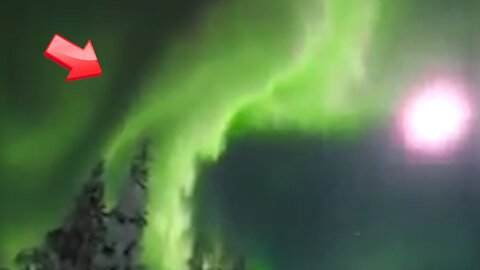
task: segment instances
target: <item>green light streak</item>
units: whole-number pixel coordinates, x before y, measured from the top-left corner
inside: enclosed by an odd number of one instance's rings
[[[189,197],[194,189],[197,159],[215,160],[222,152],[228,131],[234,128],[243,132],[255,130],[272,130],[345,133],[359,128],[379,110],[382,98],[372,89],[368,89],[363,59],[378,12],[377,0],[324,0],[252,0],[248,1],[234,1],[209,10],[200,26],[190,38],[181,39],[174,43],[165,58],[157,60],[160,64],[152,73],[152,78],[143,87],[145,91],[107,151],[107,158],[114,160],[142,136],[150,136],[155,142],[154,155],[155,159],[151,174],[151,193],[149,209],[150,221],[145,237],[145,260],[154,269],[173,270],[185,269],[185,263],[190,253],[191,242]]]

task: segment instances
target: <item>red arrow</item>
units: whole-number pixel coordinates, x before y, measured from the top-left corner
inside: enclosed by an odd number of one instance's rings
[[[55,34],[44,53],[45,57],[70,71],[66,79],[67,82],[88,78],[101,75],[101,70],[90,39],[83,49],[70,41],[59,35]]]

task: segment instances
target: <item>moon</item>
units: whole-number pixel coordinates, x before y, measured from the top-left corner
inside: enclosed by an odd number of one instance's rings
[[[472,117],[472,109],[466,91],[465,86],[455,80],[443,78],[438,78],[416,87],[412,94],[407,100],[401,112],[401,130],[405,146],[410,150],[417,151],[428,154],[435,153],[444,153],[455,149],[458,145],[465,137],[470,127],[470,121]]]

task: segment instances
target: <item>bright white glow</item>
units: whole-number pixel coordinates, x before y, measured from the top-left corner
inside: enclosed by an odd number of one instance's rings
[[[407,102],[403,112],[402,126],[405,142],[409,149],[431,152],[441,152],[452,149],[462,138],[465,134],[468,128],[471,111],[468,101],[460,85],[451,81],[443,79],[438,79],[417,90],[411,98]]]

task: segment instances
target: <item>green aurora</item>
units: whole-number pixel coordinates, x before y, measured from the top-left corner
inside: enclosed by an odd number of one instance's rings
[[[313,132],[327,131],[331,132],[354,128],[378,111],[379,95],[368,91],[363,60],[377,16],[378,1],[354,1],[348,0],[322,1],[303,0],[299,1],[235,1],[210,10],[192,39],[180,39],[171,50],[167,59],[163,59],[156,76],[144,84],[145,90],[108,150],[107,159],[114,160],[122,146],[134,143],[142,136],[152,137],[158,150],[154,153],[156,165],[152,168],[151,187],[153,195],[150,199],[150,226],[145,236],[146,260],[152,267],[161,263],[163,269],[183,269],[190,253],[190,211],[184,200],[190,196],[195,185],[195,169],[197,160],[213,160],[221,154],[227,133],[238,118],[240,123],[233,127],[245,130],[295,130]]]
[[[145,236],[145,260],[153,269],[172,270],[183,269],[190,252],[192,231],[190,197],[193,191],[199,162],[214,162],[222,153],[228,138],[247,132],[300,132],[329,137],[351,137],[366,127],[388,118],[402,84],[394,84],[411,75],[405,70],[421,68],[423,61],[418,56],[400,54],[398,47],[414,48],[418,43],[395,45],[396,53],[390,58],[391,36],[400,33],[398,18],[407,21],[402,12],[415,5],[412,0],[399,4],[392,0],[233,0],[211,4],[195,18],[195,24],[162,44],[140,70],[145,73],[139,83],[126,79],[139,73],[129,74],[122,65],[130,63],[120,59],[123,34],[130,26],[121,18],[116,21],[101,21],[101,14],[88,5],[58,18],[47,12],[43,17],[51,21],[37,24],[37,29],[26,28],[15,40],[21,45],[1,44],[9,54],[6,67],[1,65],[0,89],[10,90],[0,92],[1,124],[0,141],[0,167],[3,177],[0,190],[2,211],[7,220],[0,225],[0,261],[10,259],[19,250],[39,240],[45,230],[61,216],[62,202],[67,202],[78,186],[78,174],[101,155],[110,162],[111,179],[123,172],[118,170],[141,138],[148,137],[154,140],[154,162],[152,166],[149,213],[149,228]],[[80,33],[75,40],[84,41],[91,38],[105,74],[99,78],[65,85],[58,67],[42,58],[39,48],[50,38],[44,34],[52,31]],[[459,55],[451,54],[452,43],[447,46],[423,46],[433,59],[440,54],[449,59]],[[2,29],[12,37],[16,36],[14,15],[8,15]],[[115,106],[115,87],[131,87],[132,97],[119,97]],[[141,46],[128,56],[132,63],[143,60]],[[67,18],[78,16],[83,12],[94,18],[83,24]],[[414,33],[414,41],[429,39],[435,45],[436,35]],[[9,73],[11,68],[33,73],[31,80],[23,80],[19,74]],[[28,18],[38,8],[32,4],[19,20]],[[32,59],[38,62],[35,67],[23,66]],[[75,182],[64,182],[63,176],[74,176]],[[452,20],[449,25],[455,28],[464,22]],[[54,187],[59,185],[68,186],[68,193]],[[9,194],[19,193],[15,204]],[[18,93],[27,88],[32,90],[20,97]],[[115,9],[108,9],[107,15],[115,16]],[[103,61],[101,55],[117,55]],[[12,9],[22,10],[21,5],[12,5]],[[71,164],[60,170],[59,166],[67,162]],[[116,183],[111,182],[113,197]],[[150,30],[140,33],[148,36]],[[16,53],[24,48],[22,56]],[[414,58],[413,64],[404,64]]]

